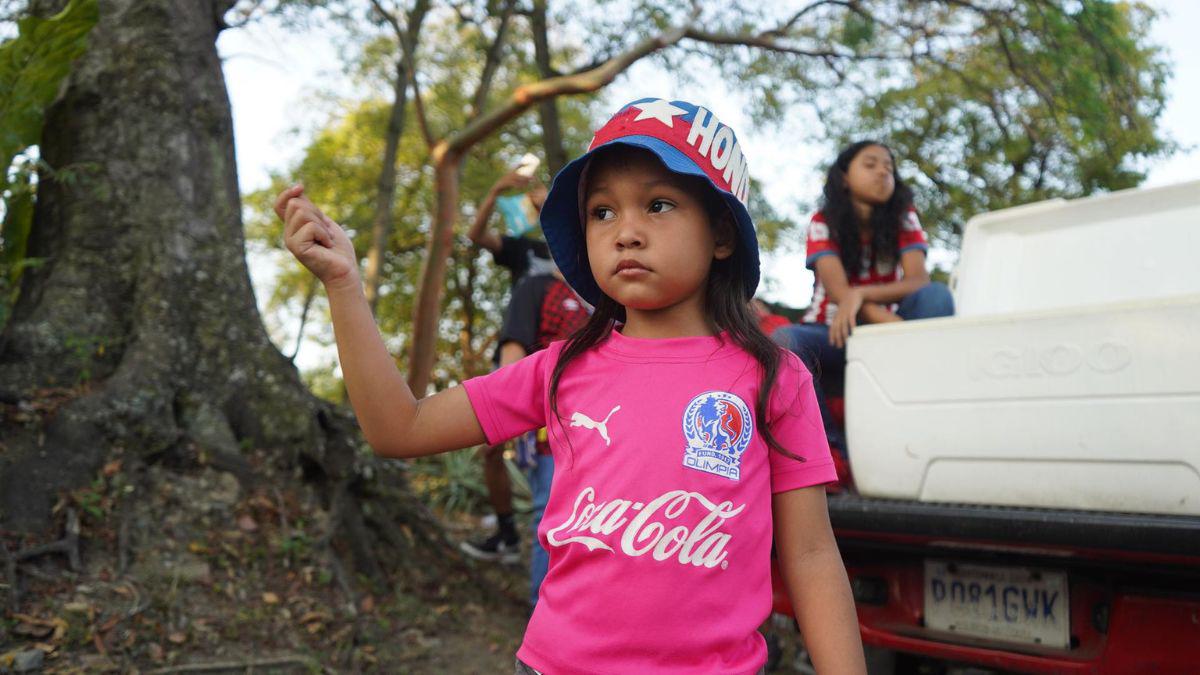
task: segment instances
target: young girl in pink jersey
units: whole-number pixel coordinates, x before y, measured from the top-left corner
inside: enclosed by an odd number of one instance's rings
[[[362,293],[355,255],[346,234],[293,187],[280,195],[275,208],[285,222],[286,247],[326,285],[347,391],[364,434],[378,455],[412,457],[501,441],[545,425],[557,469],[538,535],[549,553],[549,568],[517,657],[516,673],[762,673],[767,651],[757,628],[771,611],[770,553],[773,541],[806,644],[820,673],[861,673],[865,670],[853,599],[829,523],[823,485],[836,479],[809,375],[800,361],[762,335],[749,303],[759,279],[758,248],[746,202],[750,174],[734,133],[706,109],[686,102],[644,98],[625,106],[596,133],[588,152],[565,167],[555,179],[540,216],[546,239],[566,281],[597,310],[580,332],[510,366],[417,401],[384,347]]]
[[[839,385],[845,365],[845,344],[856,324],[879,323],[953,315],[953,301],[949,289],[941,283],[931,283],[926,268],[927,241],[913,205],[913,193],[899,176],[891,149],[877,141],[857,141],[843,150],[828,170],[820,211],[814,215],[808,229],[806,263],[815,275],[813,297],[802,323],[781,328],[773,334],[775,340],[800,356],[814,377],[827,435],[836,451],[846,454],[844,436],[831,417],[824,397],[829,384]]]

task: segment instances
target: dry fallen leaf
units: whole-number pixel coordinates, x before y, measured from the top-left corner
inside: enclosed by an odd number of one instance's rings
[[[269,591],[262,594],[262,600],[267,604],[272,604],[270,605],[278,604],[280,600],[278,594]]]
[[[41,619],[29,615],[16,613],[11,616],[20,623],[13,629],[14,634],[23,635],[37,639],[45,638],[49,636],[52,641],[58,641],[63,637],[69,625],[64,619],[57,617],[50,619]]]
[[[315,621],[327,621],[331,620],[331,616],[328,613],[315,610],[313,610],[306,613],[300,617],[299,622],[303,624]]]
[[[240,529],[246,532],[256,532],[259,528],[257,522],[249,515],[244,514],[238,518],[237,523]]]
[[[185,633],[176,631],[178,632],[173,632],[168,635],[168,640],[174,644],[182,644],[187,641],[187,637]]]
[[[17,635],[35,638],[42,638],[48,636],[53,631],[53,627],[23,622],[11,630]]]
[[[122,460],[114,460],[104,465],[102,472],[105,477],[110,477],[119,472],[122,466]]]

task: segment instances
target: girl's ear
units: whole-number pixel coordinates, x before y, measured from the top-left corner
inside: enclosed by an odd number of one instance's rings
[[[714,259],[723,260],[731,257],[736,248],[737,236],[732,213],[727,209],[723,209],[715,225],[715,240]]]

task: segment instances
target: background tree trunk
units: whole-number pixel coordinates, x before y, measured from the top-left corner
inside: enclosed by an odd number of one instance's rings
[[[373,314],[377,308],[383,261],[389,247],[393,228],[392,206],[395,199],[397,170],[396,164],[399,145],[404,132],[407,107],[407,95],[411,71],[415,66],[415,47],[418,43],[422,25],[429,8],[429,0],[419,0],[405,18],[406,26],[402,28],[398,20],[390,14],[386,15],[393,23],[400,54],[397,62],[393,92],[393,98],[385,140],[385,148],[380,175],[377,185],[376,203],[373,218],[371,246],[368,251],[364,279],[364,291]],[[383,8],[376,3],[377,9],[383,14]]]
[[[244,450],[267,448],[280,464],[319,484],[339,535],[348,537],[361,569],[377,573],[361,501],[381,487],[382,475],[394,476],[387,508],[372,510],[372,525],[400,519],[433,542],[441,541],[440,530],[408,493],[397,473],[377,471],[375,481],[364,479],[360,467],[375,460],[360,454],[361,440],[351,413],[315,398],[306,388],[294,367],[269,341],[256,306],[245,258],[230,109],[215,42],[231,0],[104,0],[87,52],[74,67],[62,97],[49,109],[40,148],[43,159],[57,171],[41,180],[28,254],[48,261],[24,275],[20,299],[0,341],[0,414],[0,439],[0,527],[30,532],[45,526],[58,492],[88,483],[113,452],[145,462],[203,456],[247,481],[255,480]],[[10,414],[45,398],[47,389],[58,391],[54,408],[34,416]]]
[[[550,98],[540,103],[538,107],[539,123],[542,128],[543,144],[548,175],[552,180],[566,163],[567,159],[556,98]],[[530,23],[535,53],[535,60],[540,78],[547,79],[558,74],[552,67],[548,35],[547,7],[545,0],[535,0],[530,15]]]

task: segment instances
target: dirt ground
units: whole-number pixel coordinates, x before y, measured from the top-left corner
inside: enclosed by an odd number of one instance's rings
[[[0,623],[0,674],[31,666],[46,673],[329,673],[333,672],[430,673],[509,673],[528,615],[526,565],[463,564],[460,559],[439,570],[414,570],[384,584],[350,574],[319,541],[328,530],[327,515],[298,481],[281,480],[247,490],[231,474],[203,465],[185,469],[151,466],[138,481],[126,475],[119,460],[112,461],[90,487],[65,496],[57,508],[62,529],[73,511],[79,518],[79,570],[72,570],[63,551],[36,556],[7,567],[0,589],[6,607]],[[779,673],[809,672],[787,619],[770,624],[784,648]],[[452,543],[483,533],[475,517],[442,518]],[[0,531],[7,552],[27,550],[52,538],[34,541]]]
[[[47,673],[304,672],[508,673],[527,618],[523,568],[463,564],[460,559],[443,570],[413,570],[382,583],[351,574],[320,543],[327,515],[298,481],[283,480],[248,491],[230,474],[208,466],[181,470],[150,466],[148,480],[131,480],[117,461],[109,464],[91,487],[64,497],[58,507],[61,533],[72,511],[79,516],[78,570],[72,570],[65,551],[36,556],[12,565],[0,565],[0,595],[5,609],[0,624],[0,674],[36,664]],[[1,532],[8,553],[48,543]],[[473,534],[473,522],[445,522],[452,541]],[[155,493],[123,498],[153,484]]]

